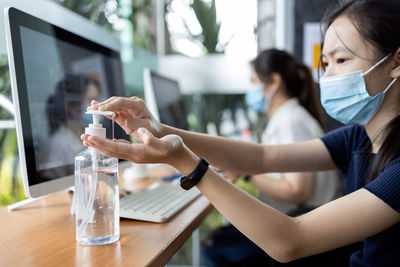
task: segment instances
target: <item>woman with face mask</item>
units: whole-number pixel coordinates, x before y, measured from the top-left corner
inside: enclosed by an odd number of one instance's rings
[[[353,253],[348,260],[349,266],[398,266],[400,261],[400,137],[400,84],[397,80],[400,76],[400,0],[354,0],[345,2],[327,15],[324,21],[325,29],[322,50],[322,62],[325,72],[321,80],[321,101],[328,114],[341,121],[350,125],[331,132],[319,139],[285,145],[257,145],[178,130],[161,124],[154,119],[140,98],[112,98],[100,104],[93,103],[92,109],[115,110],[118,114],[117,121],[126,131],[142,140],[143,144],[133,144],[108,140],[86,135],[81,136],[85,144],[94,147],[109,155],[137,162],[162,162],[172,165],[186,175],[181,182],[183,188],[197,187],[232,224],[269,255],[280,262],[288,262],[327,251],[363,240],[363,248]],[[233,170],[238,173],[295,172],[340,169],[346,176],[346,195],[298,217],[290,217],[251,197],[218,175],[201,156],[219,168]]]
[[[287,52],[275,49],[270,49],[261,52],[251,63],[251,80],[255,87],[246,93],[246,100],[250,107],[254,109],[261,107],[258,111],[266,112],[269,118],[268,124],[262,136],[262,143],[268,145],[289,144],[319,138],[323,133],[322,127],[323,123],[316,96],[316,89],[310,69]],[[321,172],[317,173],[309,172],[299,172],[295,173],[275,173],[246,176],[246,178],[262,192],[261,199],[284,213],[298,214],[303,210],[308,210],[326,203],[339,196],[340,188],[339,179],[335,172]]]

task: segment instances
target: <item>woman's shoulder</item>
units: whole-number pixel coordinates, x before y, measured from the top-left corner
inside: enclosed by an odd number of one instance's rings
[[[299,121],[310,120],[310,116],[312,119],[312,116],[308,113],[306,109],[301,106],[296,98],[292,98],[292,99],[287,100],[282,106],[277,109],[275,113],[272,117],[271,119],[275,120],[293,122]]]
[[[353,144],[357,144],[359,146],[364,146],[368,144],[369,142],[369,138],[365,130],[364,126],[363,126],[359,124],[351,124],[353,125],[349,125],[338,128],[327,133],[323,138],[326,139],[333,139],[337,140],[340,139],[346,142],[347,143]]]
[[[302,107],[297,104],[292,102],[287,104],[275,113],[269,122],[267,126],[266,133],[277,137],[281,143],[289,143],[303,141],[312,139],[320,137],[323,133],[322,129],[318,122]]]
[[[322,129],[318,122],[304,107],[299,104],[297,100],[288,100],[292,102],[284,108],[281,112],[277,113],[276,119],[280,121],[281,124],[291,125],[297,128],[304,128],[319,129],[322,133]]]
[[[385,202],[394,209],[400,213],[400,156],[390,162],[378,176],[378,177],[364,187],[366,189],[378,197]]]

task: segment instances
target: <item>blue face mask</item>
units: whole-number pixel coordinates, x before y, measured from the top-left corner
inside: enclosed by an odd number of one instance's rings
[[[245,99],[248,106],[254,110],[261,113],[265,113],[268,109],[271,97],[272,97],[273,91],[269,92],[267,96],[265,98],[264,95],[264,86],[262,85],[254,85],[253,87],[246,92]]]
[[[265,112],[266,110],[266,104],[264,98],[264,89],[263,85],[255,85],[247,91],[245,96],[245,100],[248,106],[254,110],[258,112]]]
[[[364,124],[368,123],[378,110],[388,89],[395,83],[397,79],[393,79],[384,91],[374,96],[370,96],[367,91],[364,76],[366,75],[387,59],[391,55],[390,53],[364,73],[360,70],[352,73],[337,75],[320,79],[321,97],[321,104],[329,115],[333,118],[345,124],[350,124],[355,123]]]

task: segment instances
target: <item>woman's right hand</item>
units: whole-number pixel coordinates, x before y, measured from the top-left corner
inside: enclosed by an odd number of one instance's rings
[[[123,97],[115,97],[115,96],[108,99],[103,102],[99,103],[93,100],[87,110],[92,110],[111,111],[115,112],[115,120],[124,130],[128,135],[131,135],[137,139],[140,139],[138,135],[137,130],[141,127],[148,129],[153,135],[159,138],[163,136],[162,132],[163,126],[159,121],[157,121],[147,108],[144,101],[139,98],[134,96],[129,98]],[[106,116],[110,119],[111,119],[111,116]]]

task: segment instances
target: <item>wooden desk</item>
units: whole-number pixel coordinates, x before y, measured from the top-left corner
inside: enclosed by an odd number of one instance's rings
[[[211,205],[203,195],[198,198],[168,222],[161,224],[122,219],[120,225],[120,240],[111,244],[102,246],[88,246],[77,243],[75,237],[75,216],[70,215],[70,209],[72,194],[66,191],[61,191],[25,206],[21,210],[9,211],[4,207],[0,209],[0,266],[103,266],[163,266],[181,246],[212,209]],[[159,171],[150,179],[145,179],[130,183],[126,187],[131,190],[143,187],[157,180],[158,175],[169,172]]]

